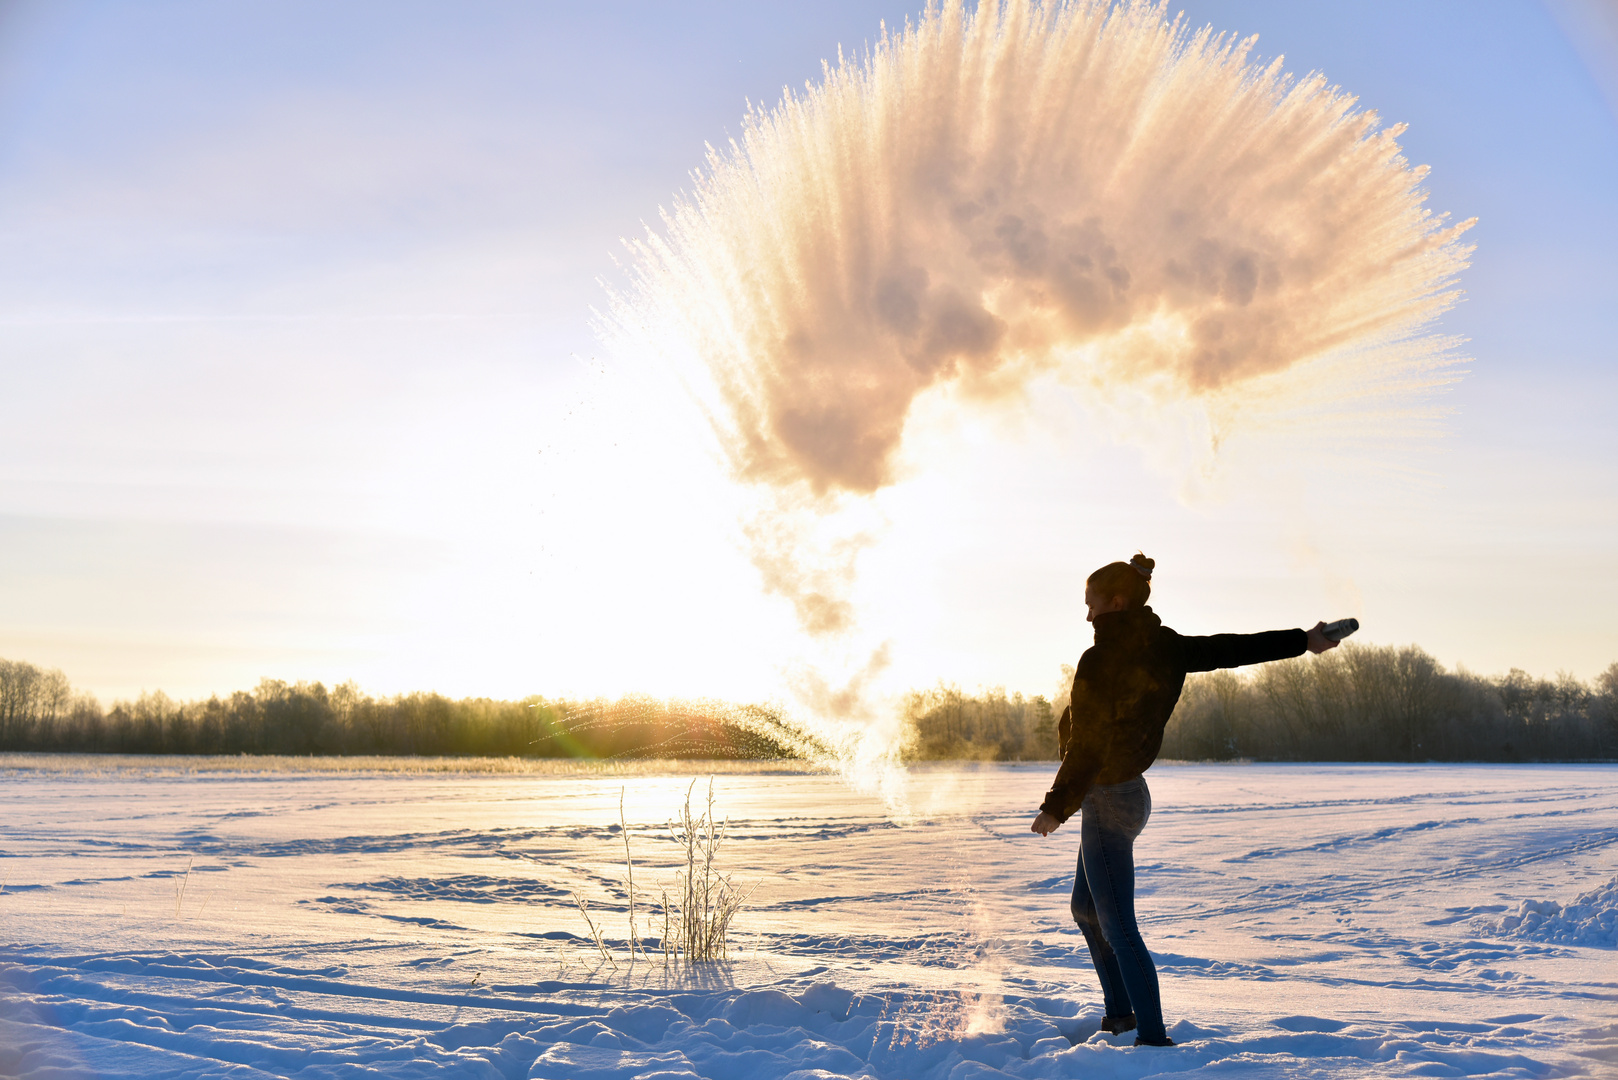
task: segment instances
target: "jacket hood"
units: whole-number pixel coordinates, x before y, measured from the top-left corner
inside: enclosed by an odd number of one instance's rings
[[[1162,625],[1162,621],[1149,606],[1106,613],[1098,616],[1093,620],[1094,638],[1096,644],[1121,642],[1150,636]]]

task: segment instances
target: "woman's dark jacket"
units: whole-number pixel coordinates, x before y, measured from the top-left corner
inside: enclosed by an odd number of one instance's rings
[[[1121,783],[1145,771],[1157,757],[1166,725],[1179,698],[1187,673],[1240,666],[1298,656],[1306,650],[1307,635],[1301,628],[1244,635],[1182,636],[1163,625],[1149,606],[1098,615],[1094,620],[1095,644],[1081,656],[1073,682],[1070,712],[1063,715],[1059,735],[1063,763],[1040,809],[1064,821],[1078,810],[1091,786]]]

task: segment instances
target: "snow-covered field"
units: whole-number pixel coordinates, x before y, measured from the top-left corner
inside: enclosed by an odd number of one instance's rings
[[[581,1078],[1142,1077],[1203,1070],[1234,1077],[1618,1075],[1618,886],[1618,769],[1610,767],[1158,766],[1149,774],[1156,810],[1137,847],[1144,935],[1158,960],[1173,1049],[1136,1048],[1098,1032],[1099,991],[1068,909],[1077,822],[1043,841],[1026,830],[1053,766],[916,768],[883,798],[856,792],[834,776],[745,770],[717,774],[714,800],[731,825],[722,865],[756,892],[737,925],[730,962],[686,971],[629,958],[618,799],[624,790],[640,897],[672,883],[676,854],[665,825],[683,798],[692,773],[418,772],[314,762],[194,772],[170,760],[0,758],[0,1076],[412,1076]],[[617,969],[602,962],[569,893],[581,893],[617,947]]]

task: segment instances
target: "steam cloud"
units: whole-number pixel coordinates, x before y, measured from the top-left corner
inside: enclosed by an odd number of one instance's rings
[[[740,139],[711,154],[693,189],[635,249],[632,292],[616,301],[613,322],[680,345],[702,363],[705,402],[735,476],[767,493],[767,507],[747,528],[767,588],[793,600],[806,631],[835,634],[853,619],[845,597],[858,540],[836,539],[819,558],[792,539],[830,506],[871,494],[893,481],[896,455],[918,394],[950,386],[968,400],[1008,395],[1050,370],[1083,371],[1093,380],[1179,397],[1213,397],[1314,359],[1367,349],[1408,342],[1412,359],[1423,353],[1422,330],[1455,299],[1454,283],[1471,250],[1458,239],[1471,222],[1450,225],[1424,208],[1424,172],[1401,157],[1398,134],[1317,74],[1299,80],[1248,59],[1255,41],[1191,29],[1145,2],[985,0],[972,16],[955,0],[880,41],[867,57],[826,66],[822,81],[769,110],[750,110]]]

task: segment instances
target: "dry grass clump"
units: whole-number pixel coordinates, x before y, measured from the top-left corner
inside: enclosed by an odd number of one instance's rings
[[[692,814],[691,799],[695,781],[690,785],[679,818],[669,825],[675,841],[683,847],[686,868],[675,876],[680,899],[677,914],[670,920],[668,898],[664,893],[665,929],[663,947],[665,958],[684,959],[689,962],[709,962],[727,959],[729,931],[733,920],[753,891],[742,892],[715,864],[725,836],[728,820],[722,823],[715,818],[713,802],[713,783],[710,777],[705,810],[700,817]]]
[[[753,891],[739,888],[717,865],[729,820],[722,821],[715,815],[713,782],[710,778],[705,806],[700,814],[693,810],[692,801],[696,780],[692,781],[678,816],[668,823],[669,836],[681,849],[684,867],[676,870],[673,899],[666,888],[661,890],[662,932],[659,941],[664,967],[676,967],[681,963],[707,963],[728,959],[728,937],[734,920]],[[628,927],[627,952],[631,964],[638,955],[645,956],[637,915],[635,880],[629,830],[620,791],[620,827],[624,845]],[[599,924],[591,915],[587,902],[575,892],[572,897],[590,931],[590,937],[603,961],[617,970],[618,964]]]

